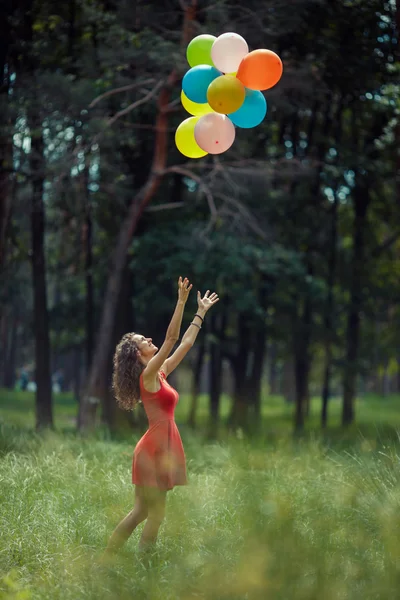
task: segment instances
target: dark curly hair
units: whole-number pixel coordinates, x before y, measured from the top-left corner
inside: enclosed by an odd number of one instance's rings
[[[137,404],[141,402],[139,381],[140,375],[145,367],[141,362],[137,354],[138,350],[138,346],[134,338],[135,333],[131,332],[124,335],[116,348],[113,360],[113,368],[112,387],[118,406],[124,410],[132,410]]]

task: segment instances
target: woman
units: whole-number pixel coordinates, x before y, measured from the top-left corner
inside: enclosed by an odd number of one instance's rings
[[[134,333],[126,333],[118,345],[114,357],[113,387],[117,402],[123,409],[131,410],[141,398],[149,423],[149,428],[136,445],[133,458],[132,481],[135,486],[135,499],[134,508],[117,526],[110,539],[103,558],[108,557],[123,544],[142,521],[146,520],[139,545],[139,550],[147,550],[155,544],[160,526],[164,518],[167,492],[177,485],[186,485],[186,462],[180,434],[174,420],[174,410],[179,398],[178,393],[167,383],[166,378],[177,367],[194,343],[201,327],[206,313],[219,299],[217,294],[207,291],[202,299],[199,291],[197,295],[198,309],[179,346],[169,359],[168,357],[179,337],[184,308],[192,286],[187,279],[178,278],[178,300],[163,343],[159,351],[150,338]]]

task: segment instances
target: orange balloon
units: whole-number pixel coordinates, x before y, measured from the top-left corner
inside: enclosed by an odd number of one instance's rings
[[[280,79],[282,75],[283,69],[282,61],[278,55],[272,51],[265,49],[258,49],[247,54],[242,60],[237,73],[237,77],[243,84],[248,89],[260,91],[269,89],[275,85]]]

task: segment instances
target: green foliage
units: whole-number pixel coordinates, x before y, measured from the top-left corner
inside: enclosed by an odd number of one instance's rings
[[[175,180],[167,174],[150,204],[184,201],[184,209],[143,214],[132,244],[129,264],[134,284],[130,292],[137,327],[163,329],[173,304],[178,273],[189,275],[198,289],[216,288],[233,318],[244,313],[267,327],[270,338],[282,344],[282,355],[291,354],[294,328],[308,299],[313,299],[309,336],[317,354],[326,340],[325,316],[329,287],[329,259],[332,249],[333,200],[338,199],[338,233],[334,293],[333,339],[336,365],[345,353],[345,327],[350,295],[354,246],[353,231],[355,190],[367,177],[371,200],[365,227],[367,267],[363,283],[363,303],[359,369],[364,371],[397,358],[398,317],[391,317],[398,293],[398,244],[384,246],[396,232],[400,216],[396,184],[396,136],[399,106],[398,66],[395,62],[395,7],[390,1],[300,0],[288,12],[287,5],[248,1],[246,5],[206,2],[198,11],[194,32],[220,33],[230,28],[243,34],[251,49],[267,46],[282,55],[285,73],[279,85],[266,92],[269,110],[266,120],[256,131],[238,130],[234,148],[224,156],[186,165],[190,173]],[[84,0],[58,4],[44,0],[32,2],[32,36],[28,35],[29,20],[20,8],[10,6],[4,15],[11,32],[3,72],[9,91],[0,99],[9,120],[1,132],[2,139],[12,144],[15,173],[9,243],[0,300],[7,304],[7,314],[17,311],[23,331],[31,332],[30,246],[29,217],[31,192],[29,110],[33,108],[40,113],[45,149],[46,252],[52,346],[56,352],[84,343],[87,335],[85,320],[87,215],[91,217],[95,324],[99,322],[110,263],[122,222],[138,190],[146,182],[153,156],[158,95],[141,104],[144,97],[176,67],[179,79],[171,91],[171,111],[168,116],[167,166],[182,163],[173,141],[174,129],[184,116],[178,104],[181,76],[187,67],[181,41],[183,13],[179,2],[116,3]],[[218,213],[212,224],[200,181],[207,186]],[[32,357],[32,345],[25,335],[17,363]]]

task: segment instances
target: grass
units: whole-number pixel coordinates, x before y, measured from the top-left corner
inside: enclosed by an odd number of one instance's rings
[[[317,436],[317,402],[306,437],[296,440],[287,435],[290,430],[290,409],[277,397],[263,407],[266,426],[265,436],[248,441],[233,436],[222,443],[210,442],[182,427],[182,435],[187,456],[190,485],[169,493],[166,520],[162,528],[157,551],[147,569],[139,561],[136,550],[141,528],[135,532],[113,566],[100,569],[97,560],[114,525],[132,506],[133,493],[129,482],[132,450],[139,432],[129,440],[110,440],[97,437],[82,439],[72,431],[73,406],[67,396],[57,397],[56,416],[57,431],[37,435],[33,430],[32,398],[26,394],[0,394],[0,600],[104,600],[108,599],[191,600],[349,600],[396,599],[400,588],[400,447],[393,432],[399,424],[398,398],[359,401],[359,425],[341,437],[337,426],[340,412],[338,403],[332,403],[332,428],[325,438]],[[176,416],[184,421],[185,411]]]

